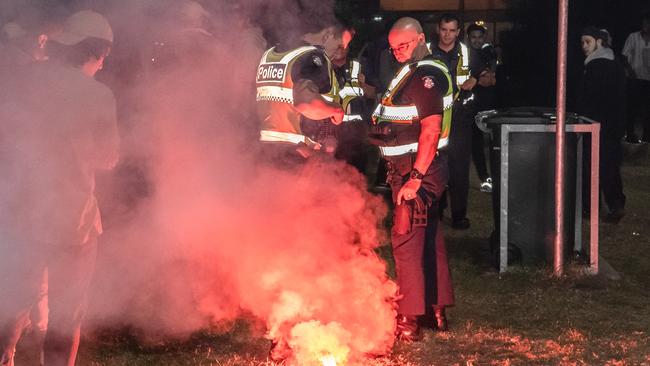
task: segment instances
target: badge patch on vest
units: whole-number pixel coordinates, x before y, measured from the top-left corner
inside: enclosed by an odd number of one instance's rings
[[[284,82],[285,77],[286,73],[287,64],[283,63],[264,63],[259,66],[256,79],[256,83],[265,82]]]
[[[435,85],[433,78],[429,76],[426,76],[422,78],[424,87],[428,89],[430,89],[434,87]]]

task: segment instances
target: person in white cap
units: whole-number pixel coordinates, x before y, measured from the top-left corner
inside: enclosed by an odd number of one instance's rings
[[[74,365],[79,344],[80,327],[85,313],[87,292],[95,265],[97,238],[102,232],[101,219],[94,192],[96,170],[114,168],[118,158],[119,138],[117,128],[115,99],[109,88],[92,78],[102,68],[113,42],[113,32],[107,20],[100,14],[90,11],[80,11],[66,20],[61,31],[50,36],[49,52],[51,61],[31,64],[0,74],[0,118],[3,122],[0,128],[0,168],[3,172],[0,183],[0,294],[0,344],[7,345],[16,320],[28,316],[29,310],[37,300],[43,270],[48,268],[50,318],[44,346],[44,365]],[[13,365],[13,353],[5,353],[0,360],[0,365]]]

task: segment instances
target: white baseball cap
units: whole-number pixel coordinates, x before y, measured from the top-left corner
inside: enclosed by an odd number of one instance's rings
[[[96,12],[88,10],[84,10],[75,13],[68,18],[64,22],[62,31],[55,33],[50,36],[50,40],[66,45],[74,45],[82,41],[87,38],[97,38],[106,40],[113,43],[113,32],[106,18],[102,15]]]

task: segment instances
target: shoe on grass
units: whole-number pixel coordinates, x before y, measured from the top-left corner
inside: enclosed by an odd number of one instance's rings
[[[486,193],[491,193],[492,191],[493,186],[492,185],[492,180],[489,176],[486,180],[481,183],[480,187],[480,191]]]

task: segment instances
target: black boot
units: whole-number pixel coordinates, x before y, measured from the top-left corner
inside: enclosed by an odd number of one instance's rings
[[[435,306],[433,307],[434,313],[434,329],[436,329],[439,331],[444,332],[448,331],[448,324],[447,319],[445,313],[445,307],[443,306]]]
[[[397,319],[396,338],[401,341],[410,342],[420,341],[422,337],[418,323],[417,316],[413,315],[404,315],[398,314]]]

